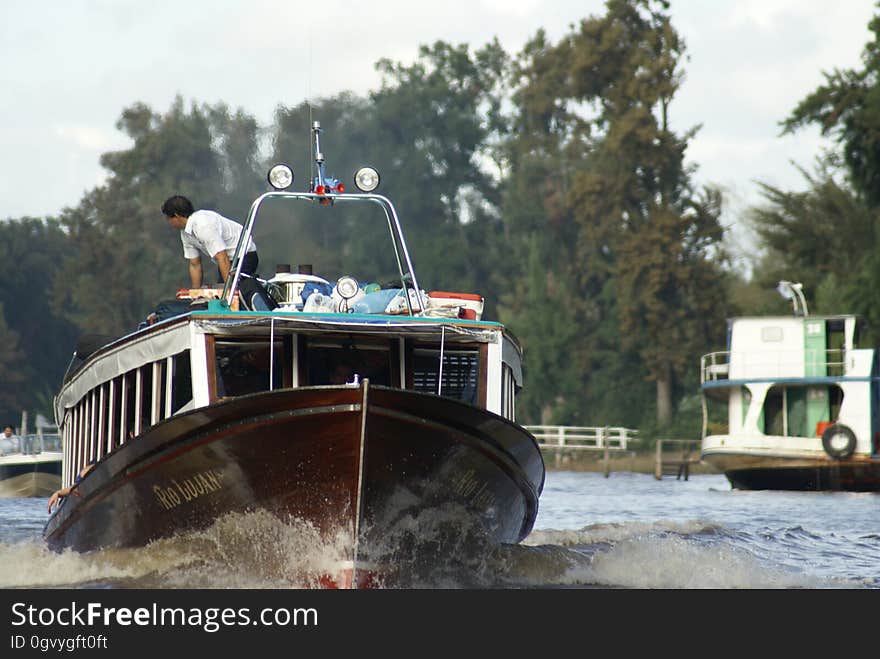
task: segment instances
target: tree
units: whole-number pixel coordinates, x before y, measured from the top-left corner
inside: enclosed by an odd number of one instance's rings
[[[184,194],[199,208],[215,208],[225,214],[231,214],[225,206],[241,211],[248,208],[259,174],[251,169],[257,162],[257,131],[255,122],[241,112],[231,116],[224,105],[186,107],[179,97],[164,116],[139,103],[124,110],[117,126],[133,139],[132,148],[102,155],[101,163],[110,172],[106,183],[87,193],[78,205],[63,212],[59,221],[70,236],[72,247],[54,281],[57,309],[83,331],[114,335],[134,330],[160,299],[172,297],[176,289],[187,281],[179,237],[169,228],[160,211],[161,203],[172,194]]]
[[[2,303],[0,303],[0,419],[2,424],[12,423],[12,419],[17,418],[26,404],[26,400],[22,387],[26,380],[24,369],[24,355],[18,347],[19,338],[17,333],[10,329],[6,322]]]
[[[868,25],[873,37],[862,53],[863,68],[824,72],[825,83],[805,97],[781,124],[783,134],[791,134],[809,125],[818,125],[823,135],[832,137],[840,146],[840,154],[829,152],[818,157],[813,175],[801,170],[809,186],[805,192],[790,192],[766,184],[762,186],[766,204],[753,210],[752,217],[765,244],[779,259],[779,265],[765,268],[756,273],[768,283],[782,273],[789,274],[785,278],[803,282],[808,295],[815,296],[810,310],[829,313],[859,313],[867,318],[875,339],[880,329],[876,281],[880,274],[878,210],[880,206],[880,51],[880,16],[875,16]]]
[[[831,136],[841,144],[844,158],[854,190],[873,208],[880,204],[880,87],[877,82],[880,71],[880,16],[875,16],[868,25],[874,39],[866,45],[862,57],[864,68],[860,70],[838,69],[823,74],[826,82],[801,101],[786,120],[782,122],[783,134],[792,133],[810,124],[816,124],[824,135]]]
[[[497,226],[498,185],[481,162],[499,120],[497,91],[501,85],[507,55],[495,41],[472,54],[468,46],[437,42],[431,46],[421,46],[418,61],[407,66],[381,59],[376,68],[384,75],[381,88],[370,95],[374,116],[373,128],[378,149],[371,155],[391,175],[388,186],[389,193],[406,218],[408,239],[422,279],[436,289],[480,292],[488,299],[495,299],[489,274],[491,267],[485,248],[493,224]]]
[[[614,336],[614,350],[638,352],[642,368],[656,384],[658,419],[665,423],[672,417],[675,380],[696,369],[695,357],[708,343],[720,314],[721,261],[720,193],[713,190],[696,191],[690,182],[694,167],[685,166],[685,150],[696,129],[677,136],[669,127],[668,109],[683,77],[678,66],[685,46],[670,23],[667,2],[648,0],[608,0],[605,15],[584,20],[556,46],[549,46],[541,34],[525,49],[527,65],[521,68],[525,86],[516,95],[523,115],[521,126],[534,127],[532,141],[520,143],[535,157],[549,158],[555,167],[540,183],[546,206],[545,218],[568,264],[575,323],[587,329],[580,348],[582,368],[591,373],[606,366],[597,361],[608,353],[607,337]]]
[[[53,302],[52,281],[60,263],[71,250],[71,242],[56,221],[26,217],[0,223],[0,262],[13,265],[6,269],[0,293],[0,304],[6,311],[6,326],[10,334],[7,360],[20,353],[20,361],[8,365],[20,379],[0,378],[13,389],[18,408],[15,412],[19,414],[22,409],[36,410],[51,416],[51,401],[60,383],[71,356],[77,329],[55,311]]]
[[[761,183],[765,204],[751,209],[750,218],[766,250],[773,255],[756,270],[755,278],[763,287],[772,289],[780,279],[802,282],[811,313],[855,313],[865,316],[871,327],[880,328],[880,299],[874,284],[880,268],[877,254],[880,231],[880,211],[866,205],[862,196],[857,194],[847,183],[844,165],[833,153],[817,160],[813,174],[801,169],[807,184],[806,190],[794,192]]]

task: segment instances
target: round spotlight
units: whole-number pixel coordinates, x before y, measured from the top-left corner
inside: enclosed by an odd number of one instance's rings
[[[293,183],[294,177],[292,168],[285,164],[281,163],[275,165],[269,170],[268,177],[268,181],[272,187],[279,191],[287,188]]]
[[[354,177],[354,181],[357,188],[363,192],[371,192],[379,186],[380,178],[379,173],[374,169],[370,167],[364,167],[357,170]]]
[[[343,299],[348,300],[356,296],[359,291],[359,286],[357,281],[354,277],[346,275],[338,279],[336,286],[336,288],[339,294]]]

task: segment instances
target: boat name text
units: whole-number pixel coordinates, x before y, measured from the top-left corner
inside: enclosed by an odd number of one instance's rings
[[[170,510],[184,503],[219,490],[223,487],[222,480],[223,473],[212,468],[195,474],[179,482],[175,479],[171,479],[169,486],[154,485],[152,491],[158,503],[166,510]]]
[[[495,506],[496,502],[496,497],[488,488],[487,484],[477,479],[474,469],[470,469],[465,472],[453,478],[452,483],[453,489],[457,495],[470,504],[479,508],[490,508]]]

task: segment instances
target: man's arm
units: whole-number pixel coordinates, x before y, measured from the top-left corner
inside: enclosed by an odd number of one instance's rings
[[[197,257],[189,259],[189,273],[190,275],[192,288],[201,288],[203,276],[202,270],[201,257]]]
[[[231,263],[227,253],[224,249],[215,254],[214,256],[224,283],[226,282],[231,267]]]

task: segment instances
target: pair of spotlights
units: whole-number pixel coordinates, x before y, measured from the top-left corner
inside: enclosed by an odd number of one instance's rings
[[[282,163],[273,166],[269,171],[268,176],[268,180],[271,186],[277,190],[283,190],[289,187],[294,182],[294,175],[291,167]],[[379,173],[374,168],[368,167],[362,167],[355,172],[354,181],[357,188],[363,192],[368,193],[373,191],[378,187],[380,180]]]

